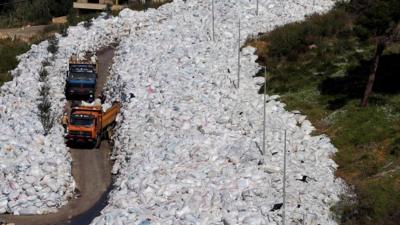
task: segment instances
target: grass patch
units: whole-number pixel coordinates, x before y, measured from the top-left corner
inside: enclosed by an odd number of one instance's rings
[[[1,87],[4,83],[12,80],[12,76],[8,73],[0,73],[0,85]]]
[[[269,72],[268,94],[279,94],[289,110],[299,110],[306,115],[317,129],[316,133],[326,133],[339,150],[334,159],[339,166],[336,173],[355,189],[356,199],[344,198],[334,209],[341,224],[350,225],[360,224],[367,225],[396,225],[400,219],[400,91],[398,86],[400,66],[397,65],[400,59],[399,44],[390,46],[382,57],[369,107],[363,108],[359,107],[367,79],[375,46],[373,41],[359,39],[353,30],[353,18],[346,10],[345,5],[341,4],[324,15],[312,15],[304,21],[285,25],[276,29],[253,40],[249,40],[248,44],[257,48],[259,63],[266,66]]]

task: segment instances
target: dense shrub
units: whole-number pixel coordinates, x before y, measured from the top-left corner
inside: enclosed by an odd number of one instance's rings
[[[389,153],[394,156],[399,157],[400,155],[400,138],[398,138],[390,145],[389,149]]]
[[[49,1],[47,0],[34,0],[30,1],[26,1],[15,5],[14,16],[16,18],[20,21],[37,24],[45,24],[51,21],[52,15],[51,17],[49,6]]]
[[[67,16],[67,20],[69,25],[74,26],[78,23],[77,12],[75,9],[71,9],[70,11],[69,9],[69,12]]]
[[[87,29],[89,29],[93,24],[92,20],[93,19],[89,18],[85,21],[84,22],[84,27]]]
[[[50,91],[50,87],[48,83],[48,73],[46,69],[44,68],[43,67],[39,74],[39,81],[43,83],[42,84],[39,90],[40,99],[39,100],[38,109],[38,113],[39,119],[43,127],[44,133],[44,135],[47,135],[50,131],[53,126],[54,126],[55,118],[51,108],[51,102],[49,97]]]
[[[268,35],[267,40],[269,43],[269,57],[286,57],[289,59],[295,59],[298,54],[304,52],[309,46],[314,44],[317,45],[325,38],[339,35],[343,36],[348,35],[351,33],[350,19],[343,9],[336,9],[327,14],[322,16],[316,14],[309,17],[305,22],[291,23],[277,28]]]
[[[42,97],[39,104],[38,103],[39,114],[39,118],[42,124],[44,132],[44,135],[47,135],[50,131],[54,125],[55,119],[55,117],[53,113],[51,108],[51,104],[50,100],[46,97]]]
[[[171,2],[173,1],[171,0],[161,1],[157,1],[145,0],[142,4],[142,1],[138,0],[130,0],[128,6],[129,4],[129,8],[133,10],[142,11],[142,10],[145,11],[150,8],[157,8],[166,3]]]
[[[50,0],[49,2],[50,14],[54,17],[64,16],[68,14],[69,10],[72,8],[73,4],[73,0]]]
[[[1,58],[0,63],[0,73],[9,71],[10,70],[16,67],[18,63],[18,61],[16,57],[17,55],[21,54],[29,49],[29,45],[23,42],[19,41],[13,41],[9,39],[4,39],[6,40],[0,40],[0,54]]]
[[[47,80],[48,73],[47,70],[43,69],[39,72],[39,81],[42,82],[46,82]]]
[[[47,48],[48,52],[52,53],[53,55],[57,53],[58,51],[58,47],[59,49],[58,45],[59,39],[54,36],[52,37],[48,40],[48,44],[49,43]]]
[[[4,84],[4,83],[9,81],[12,80],[12,77],[10,73],[0,73],[0,86]]]
[[[29,24],[46,24],[51,22],[52,17],[55,17],[67,15],[67,14],[72,7],[73,0],[39,0],[21,1],[13,0],[14,4],[9,4],[4,7],[0,12],[0,27],[6,27],[19,26]]]
[[[112,5],[111,4],[107,4],[105,9],[104,12],[106,13],[105,18],[106,19],[107,19],[111,16],[113,15],[112,9]]]
[[[348,12],[354,15],[355,19],[355,30],[358,36],[362,39],[366,39],[370,37],[382,35],[388,32],[392,28],[394,24],[399,23],[400,19],[400,1],[396,0],[351,0],[348,6]]]
[[[19,41],[13,41],[9,39],[4,39],[6,40],[0,40],[0,54],[1,58],[0,63],[0,86],[5,82],[9,81],[13,78],[12,77],[8,71],[9,71],[13,69],[17,66],[18,62],[16,56],[21,54],[29,49],[29,45],[26,43]]]

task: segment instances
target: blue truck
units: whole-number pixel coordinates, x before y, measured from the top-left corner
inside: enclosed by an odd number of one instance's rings
[[[65,93],[68,100],[78,100],[93,101],[95,96],[97,75],[97,62],[94,56],[88,56],[81,59],[74,55],[71,58],[69,62],[69,69],[67,73],[66,85],[65,89]]]

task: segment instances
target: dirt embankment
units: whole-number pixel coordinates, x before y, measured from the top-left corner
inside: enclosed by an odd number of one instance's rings
[[[56,25],[38,25],[36,26],[32,26],[19,28],[1,29],[0,30],[0,39],[9,39],[7,38],[14,39],[12,40],[17,39],[21,40],[25,42],[31,42],[31,40],[36,38],[38,36],[50,36],[56,32]]]
[[[16,225],[40,225],[83,224],[81,219],[76,220],[77,217],[84,218],[88,213],[87,217],[92,217],[99,212],[93,212],[92,208],[98,208],[99,200],[105,201],[105,194],[111,185],[112,179],[111,173],[112,163],[110,159],[111,147],[107,141],[103,139],[99,149],[75,149],[71,148],[70,151],[73,161],[72,166],[72,173],[77,185],[77,191],[76,198],[70,200],[68,204],[59,209],[58,213],[43,215],[23,216],[5,215],[1,215],[0,218],[4,220],[8,223],[13,223]],[[101,92],[109,74],[108,68],[111,65],[114,54],[114,49],[110,47],[101,50],[97,52],[99,66],[99,70],[96,91],[96,96]],[[99,207],[98,211],[102,210]]]

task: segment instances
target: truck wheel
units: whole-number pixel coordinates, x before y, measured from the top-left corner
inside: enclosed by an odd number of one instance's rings
[[[106,131],[104,137],[105,139],[110,140],[112,139],[113,131],[112,127],[110,126],[109,126]]]
[[[96,139],[95,148],[99,148],[101,144],[101,137],[98,135]]]

